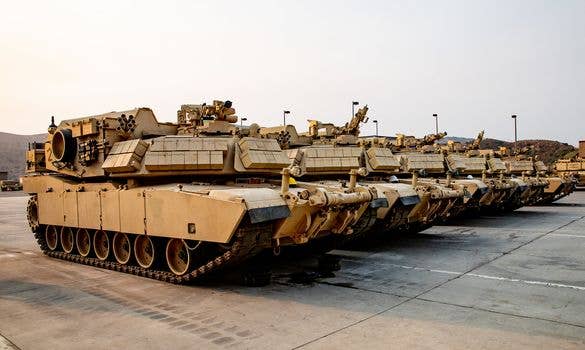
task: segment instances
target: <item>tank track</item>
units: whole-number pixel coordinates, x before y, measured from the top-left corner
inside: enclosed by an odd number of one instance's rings
[[[179,276],[167,271],[143,268],[139,266],[121,264],[115,261],[104,261],[96,258],[88,257],[56,251],[51,251],[48,247],[43,232],[46,225],[38,225],[34,226],[30,221],[31,213],[30,214],[31,204],[36,205],[36,197],[31,197],[27,208],[29,220],[29,224],[36,240],[43,254],[53,258],[69,261],[76,263],[82,264],[135,275],[175,284],[185,284],[200,279],[205,276],[226,266],[251,257],[257,254],[266,247],[258,244],[258,237],[270,237],[272,233],[271,224],[244,225],[237,230],[234,236],[234,240],[229,249],[222,254],[195,268],[189,273]]]
[[[403,232],[408,230],[408,216],[411,211],[414,207],[414,205],[405,206],[401,204],[397,204],[396,208],[392,209],[392,213],[386,218],[382,224],[382,229],[386,232]]]

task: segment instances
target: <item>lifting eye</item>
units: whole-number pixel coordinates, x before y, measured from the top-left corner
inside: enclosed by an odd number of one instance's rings
[[[75,143],[70,129],[62,129],[55,132],[52,139],[51,144],[51,151],[55,161],[64,162],[69,162],[74,158],[76,150]]]

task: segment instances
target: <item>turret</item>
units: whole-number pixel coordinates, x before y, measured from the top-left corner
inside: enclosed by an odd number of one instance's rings
[[[147,139],[165,135],[176,134],[177,129],[176,125],[167,123],[158,123],[151,109],[145,108],[138,108],[120,112],[112,112],[93,116],[64,120],[56,126],[53,119],[49,128],[49,134],[44,148],[46,171],[58,172],[72,177],[93,177],[106,176],[107,172],[102,165],[116,143],[128,140]],[[144,155],[139,153],[133,156],[131,152],[124,152],[128,156],[122,161],[125,167],[131,167]]]
[[[216,175],[227,175],[239,173],[265,173],[278,174],[281,169],[290,163],[276,140],[249,137],[250,130],[243,134],[235,123],[238,119],[231,102],[214,101],[212,105],[183,105],[178,112],[178,124],[166,123],[159,123],[149,108],[139,108],[122,112],[112,112],[100,115],[62,121],[58,126],[52,125],[48,128],[53,131],[48,137],[44,150],[46,171],[59,173],[77,178],[93,178],[104,177],[115,178],[119,180],[141,178],[145,181],[152,178],[173,176]],[[259,133],[256,126],[254,133]],[[33,160],[32,152],[29,160]]]

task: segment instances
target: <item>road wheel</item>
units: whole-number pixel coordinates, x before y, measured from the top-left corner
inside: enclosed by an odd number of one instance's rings
[[[151,237],[144,235],[140,235],[135,238],[134,244],[134,255],[137,263],[142,267],[147,269],[152,267],[155,262],[155,246]]]
[[[103,230],[99,230],[94,233],[93,240],[93,244],[95,255],[100,260],[104,261],[108,259],[110,251],[110,241],[107,233]]]
[[[127,264],[132,256],[131,251],[131,245],[129,235],[124,233],[118,232],[114,235],[113,242],[113,252],[117,262],[123,264]]]
[[[76,234],[76,246],[78,251],[81,256],[85,257],[89,256],[89,255],[91,251],[91,239],[90,234],[88,230],[83,228],[79,228]]]
[[[61,239],[61,245],[63,249],[64,252],[68,253],[68,254],[72,252],[75,244],[74,241],[74,236],[73,229],[69,227],[63,227],[61,231],[60,237]]]
[[[167,244],[165,253],[166,257],[167,264],[171,272],[179,276],[183,275],[189,271],[192,262],[190,250],[185,241],[180,239],[170,239]]]
[[[45,239],[47,246],[49,250],[54,251],[57,249],[58,245],[58,238],[59,234],[56,226],[50,225],[46,227],[45,234]]]

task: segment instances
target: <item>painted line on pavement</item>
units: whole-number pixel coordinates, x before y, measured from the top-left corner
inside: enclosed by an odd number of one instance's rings
[[[581,238],[585,238],[585,235],[576,235],[570,234],[556,233],[552,233],[551,236],[559,236],[572,237]]]
[[[465,274],[461,272],[450,271],[446,270],[433,269],[393,264],[389,265],[400,268],[420,271],[424,271],[438,273],[443,274],[454,275],[467,276],[485,279],[520,283],[550,287],[565,288],[577,290],[581,291],[585,291],[585,287],[544,281],[525,280],[512,278],[492,276],[480,274],[473,273],[469,273]]]

